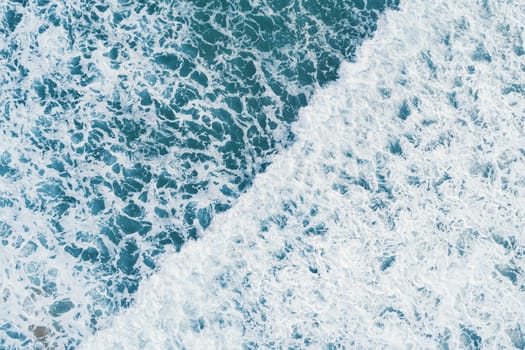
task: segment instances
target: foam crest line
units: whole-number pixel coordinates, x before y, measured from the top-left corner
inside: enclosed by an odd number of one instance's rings
[[[402,3],[398,12],[389,11],[379,22],[377,34],[358,50],[356,62],[342,64],[339,81],[319,90],[294,126],[297,137],[293,146],[275,157],[266,172],[256,177],[253,187],[241,196],[233,208],[217,217],[201,240],[187,243],[180,253],[163,258],[160,271],[141,284],[135,306],[115,317],[111,327],[83,341],[83,349],[250,349],[263,348],[324,349],[439,348],[444,349],[525,348],[525,285],[523,257],[525,253],[525,73],[523,41],[524,4],[516,1],[431,1],[415,0]]]

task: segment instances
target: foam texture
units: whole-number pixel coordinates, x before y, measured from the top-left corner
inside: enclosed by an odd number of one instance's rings
[[[230,210],[216,217],[202,239],[186,244],[180,253],[163,257],[160,271],[141,285],[135,305],[113,319],[111,327],[85,340],[82,348],[145,349],[431,349],[462,349],[525,348],[525,285],[523,257],[525,253],[525,85],[524,37],[525,5],[522,1],[416,0],[401,3],[399,11],[389,11],[379,22],[377,33],[358,50],[355,62],[342,64],[339,81],[317,91],[309,106],[301,110],[299,121],[294,126],[295,144],[275,157],[265,173],[257,176],[253,185]]]

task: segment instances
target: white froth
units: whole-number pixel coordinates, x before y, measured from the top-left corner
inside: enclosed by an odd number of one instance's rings
[[[525,285],[523,256],[525,252],[525,62],[518,45],[522,45],[525,5],[521,1],[416,0],[403,2],[399,11],[385,13],[375,37],[359,49],[356,62],[343,64],[339,81],[318,92],[295,126],[297,142],[280,155],[231,210],[217,217],[203,239],[186,244],[180,253],[163,258],[161,271],[140,285],[136,305],[115,317],[110,327],[83,341],[84,349],[211,349],[294,348],[330,349],[429,348],[525,348]]]

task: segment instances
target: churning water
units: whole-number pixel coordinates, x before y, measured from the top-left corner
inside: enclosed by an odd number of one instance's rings
[[[524,2],[503,0],[373,1],[199,1],[98,3],[91,1],[19,1],[2,2],[0,96],[0,298],[0,348],[166,349],[238,349],[525,348],[525,97]]]

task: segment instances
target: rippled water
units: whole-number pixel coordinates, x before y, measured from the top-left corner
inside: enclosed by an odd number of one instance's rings
[[[167,252],[179,251],[186,241],[200,238],[218,213],[228,210],[252,184],[254,177],[267,168],[276,152],[286,151],[296,138],[290,127],[314,91],[336,79],[341,62],[354,59],[355,48],[372,34],[384,9],[397,7],[397,1],[302,0],[290,1],[130,1],[106,2],[86,1],[0,1],[0,243],[0,294],[3,300],[0,312],[0,348],[74,348],[85,336],[108,324],[112,314],[132,304],[140,281],[158,269],[158,258]],[[307,227],[308,235],[324,232],[325,223]]]

